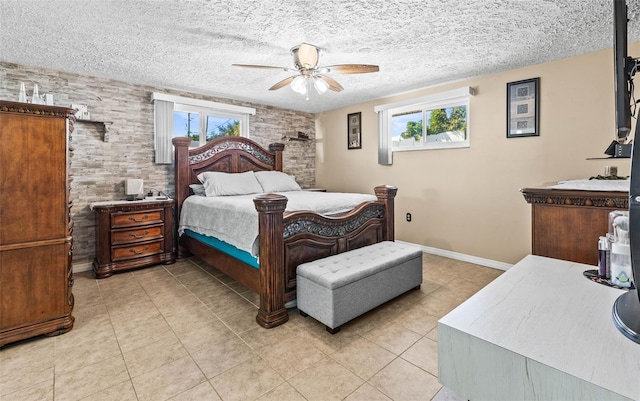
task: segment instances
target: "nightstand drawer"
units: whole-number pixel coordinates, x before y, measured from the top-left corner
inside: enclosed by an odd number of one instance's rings
[[[163,225],[158,225],[156,226],[123,230],[114,230],[111,234],[111,241],[112,245],[119,245],[140,242],[158,239],[162,239],[164,227]]]
[[[163,209],[155,209],[153,210],[131,212],[120,212],[111,214],[111,227],[116,228],[136,226],[152,224],[164,223]]]
[[[163,240],[153,242],[136,245],[132,245],[123,247],[112,247],[112,261],[119,261],[126,260],[143,257],[156,254],[161,253],[163,246]]]

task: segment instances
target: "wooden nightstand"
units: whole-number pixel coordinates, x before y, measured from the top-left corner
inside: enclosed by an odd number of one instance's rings
[[[122,201],[100,202],[91,204],[91,208],[96,214],[96,256],[93,264],[93,268],[96,278],[105,278],[110,276],[115,272],[144,267],[160,263],[171,264],[175,262],[173,226],[173,199],[168,200],[138,201]]]

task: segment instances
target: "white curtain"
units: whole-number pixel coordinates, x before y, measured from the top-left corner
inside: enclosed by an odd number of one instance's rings
[[[378,164],[383,165],[392,165],[391,133],[389,132],[388,125],[388,110],[378,111],[379,122],[378,155]]]
[[[171,142],[173,135],[173,116],[174,106],[173,102],[154,99],[155,121],[155,163],[160,164],[173,164],[173,146]]]

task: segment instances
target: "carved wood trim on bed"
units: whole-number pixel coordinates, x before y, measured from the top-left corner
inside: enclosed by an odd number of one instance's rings
[[[256,269],[191,237],[183,235],[178,243],[184,248],[178,255],[185,255],[185,250],[196,255],[260,295],[260,304],[256,320],[262,327],[269,328],[285,323],[288,319],[285,303],[296,299],[296,268],[299,264],[386,240],[394,240],[394,198],[398,189],[390,186],[379,186],[374,189],[378,201],[363,203],[349,212],[329,217],[307,212],[284,213],[288,198],[278,194],[264,194],[256,196],[254,203],[259,215],[259,254],[260,268]],[[178,222],[182,203],[190,194],[189,184],[198,183],[197,174],[206,171],[216,171],[234,173],[249,171],[275,170],[282,171],[282,158],[283,144],[271,144],[268,151],[247,138],[237,137],[227,137],[219,138],[198,149],[189,149],[190,138],[173,138],[175,151],[176,218]]]

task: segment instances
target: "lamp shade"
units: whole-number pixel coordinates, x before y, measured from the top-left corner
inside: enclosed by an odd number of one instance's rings
[[[128,200],[135,200],[138,195],[142,195],[144,193],[143,184],[143,179],[126,179],[124,183],[125,188],[125,192]]]
[[[295,78],[291,83],[291,89],[296,92],[301,94],[305,94],[307,92],[306,83],[306,79],[304,76],[300,75]]]
[[[314,77],[314,86],[317,92],[321,95],[327,91],[329,87],[329,86],[325,80],[319,77]]]

